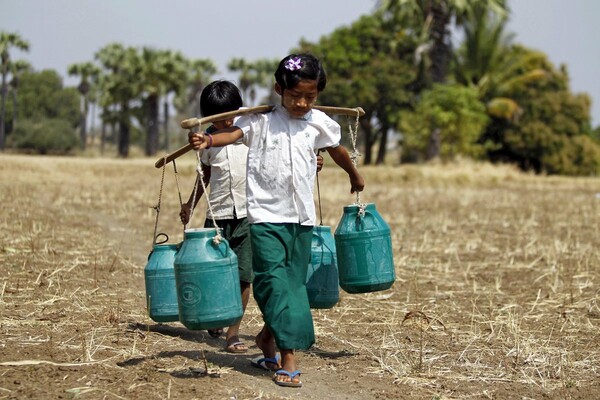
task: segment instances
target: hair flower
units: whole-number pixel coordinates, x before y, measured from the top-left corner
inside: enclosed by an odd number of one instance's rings
[[[289,59],[288,59],[284,66],[287,70],[292,71],[300,70],[302,68],[303,64],[300,57],[294,57]]]

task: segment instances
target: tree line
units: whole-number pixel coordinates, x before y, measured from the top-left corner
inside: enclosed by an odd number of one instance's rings
[[[364,164],[384,164],[391,139],[398,141],[401,162],[420,162],[435,159],[447,160],[463,157],[513,163],[525,170],[555,174],[596,175],[600,172],[600,129],[591,127],[589,95],[571,93],[566,65],[554,66],[543,52],[514,43],[514,36],[504,30],[511,13],[504,0],[381,0],[374,11],[314,42],[300,41],[293,51],[309,51],[323,60],[328,74],[328,86],[318,99],[322,105],[361,106],[367,114],[359,121]],[[10,60],[10,47],[28,50],[29,44],[16,34],[0,33],[0,51],[2,55],[2,107],[0,111],[0,148],[4,148],[6,136],[12,146],[26,148],[49,139],[40,137],[42,122],[52,119],[55,142],[76,128],[79,135],[63,141],[61,149],[78,147],[84,149],[89,140],[88,115],[98,109],[102,126],[99,140],[102,148],[107,141],[114,141],[118,155],[127,157],[132,143],[142,146],[146,155],[154,155],[175,140],[169,136],[170,110],[174,109],[180,118],[197,114],[199,93],[219,71],[211,59],[189,59],[179,52],[161,49],[126,47],[115,42],[97,51],[92,61],[70,65],[68,73],[81,79],[77,88],[60,88],[60,78],[47,70],[37,74],[26,63]],[[277,60],[259,60],[231,59],[228,70],[238,73],[237,81],[247,106],[260,102],[275,103],[277,98],[256,99],[261,88],[271,92]],[[42,105],[43,100],[27,94],[37,90],[47,92],[49,104]],[[452,41],[453,30],[463,37],[457,44]]]

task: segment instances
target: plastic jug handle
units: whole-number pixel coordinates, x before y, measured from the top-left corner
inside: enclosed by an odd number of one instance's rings
[[[225,245],[226,251],[225,249],[225,254],[227,254],[229,253],[231,249],[228,241],[227,240],[223,240],[221,241],[217,241],[219,242],[212,241],[212,243],[216,248],[216,249],[220,251],[220,248],[221,244]]]
[[[155,244],[162,244],[166,243],[169,239],[168,235],[165,233],[158,233],[155,237]],[[161,236],[164,236],[165,238],[164,240],[159,242],[157,239]]]

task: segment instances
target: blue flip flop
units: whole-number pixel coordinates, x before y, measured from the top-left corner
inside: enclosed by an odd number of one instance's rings
[[[265,357],[258,357],[252,360],[251,361],[251,365],[254,367],[264,370],[269,371],[273,371],[273,369],[269,368],[266,363],[277,365],[275,366],[279,365],[280,355],[276,354],[277,355],[273,358]]]
[[[293,382],[293,380],[296,376],[301,375],[301,371],[299,370],[292,372],[282,369],[278,369],[273,376],[273,380],[277,385],[285,387],[302,387],[303,383],[301,381]],[[277,376],[284,376],[284,375],[290,378],[289,382],[285,381],[281,381],[277,380]]]

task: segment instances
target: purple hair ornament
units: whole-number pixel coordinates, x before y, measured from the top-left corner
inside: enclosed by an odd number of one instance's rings
[[[284,66],[287,70],[292,71],[300,70],[301,69],[303,65],[302,61],[300,57],[294,57],[287,60]]]

